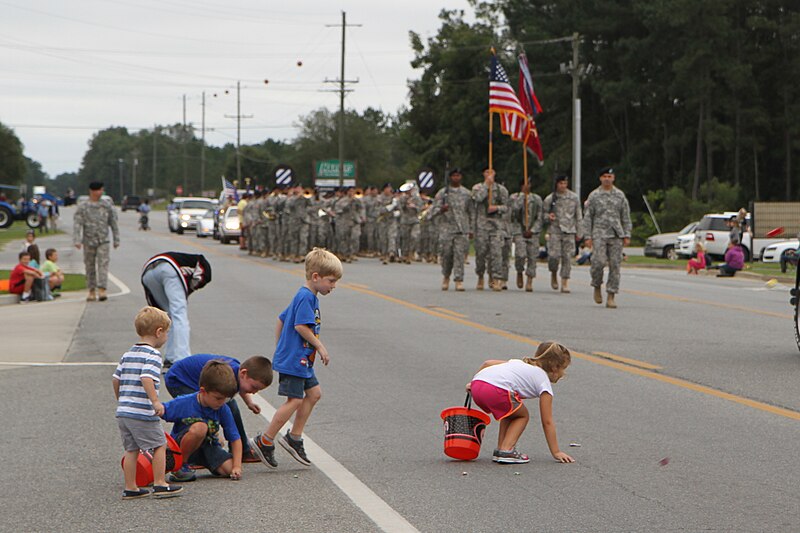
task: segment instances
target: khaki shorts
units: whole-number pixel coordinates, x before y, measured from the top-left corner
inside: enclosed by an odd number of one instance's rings
[[[129,452],[141,450],[151,450],[166,445],[166,436],[163,430],[160,420],[149,421],[123,417],[117,417],[118,424],[120,431],[123,444],[124,450]]]

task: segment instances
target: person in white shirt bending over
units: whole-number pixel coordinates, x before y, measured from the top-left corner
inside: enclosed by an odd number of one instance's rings
[[[529,463],[529,457],[517,451],[516,445],[527,425],[530,415],[522,400],[530,398],[539,398],[541,420],[546,440],[552,456],[561,463],[573,463],[574,459],[559,449],[552,413],[553,392],[551,386],[562,378],[571,361],[570,351],[561,344],[549,341],[540,344],[534,357],[519,359],[485,361],[466,388],[477,405],[486,412],[493,415],[500,423],[497,448],[493,453],[493,462],[504,464]]]

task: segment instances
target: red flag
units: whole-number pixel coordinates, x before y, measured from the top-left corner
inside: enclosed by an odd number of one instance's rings
[[[526,115],[526,122],[527,126],[524,141],[528,150],[536,156],[541,164],[543,161],[543,154],[537,128],[535,123],[534,116],[543,111],[534,91],[532,78],[528,66],[527,59],[524,53],[520,53],[519,58],[520,71],[519,84],[520,103]]]

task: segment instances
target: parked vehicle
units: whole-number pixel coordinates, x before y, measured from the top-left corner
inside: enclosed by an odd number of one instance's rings
[[[225,244],[232,241],[238,241],[241,234],[241,229],[237,209],[234,205],[226,209],[225,211],[220,213],[220,221],[218,229],[220,243]]]
[[[728,222],[730,218],[738,214],[735,212],[727,212],[719,214],[707,214],[701,220],[697,228],[698,240],[703,244],[707,254],[717,259],[722,259],[726,251],[729,240],[730,229]],[[741,244],[745,257],[745,261],[749,261],[751,257],[752,244],[750,234],[746,231],[743,235]],[[744,222],[749,227],[750,222],[750,216],[748,214]]]
[[[142,202],[141,198],[139,196],[131,195],[127,195],[123,197],[121,204],[121,208],[122,212],[124,212],[129,209],[136,210]]]
[[[644,256],[665,258],[673,260],[677,258],[677,250],[676,252],[677,237],[683,235],[690,234],[694,235],[694,231],[699,222],[691,222],[678,232],[661,233],[648,237],[644,249]]]
[[[197,238],[202,238],[214,235],[215,213],[215,209],[209,209],[203,214],[197,216],[196,231]]]
[[[792,240],[788,240],[770,245],[765,248],[762,255],[762,261],[766,263],[776,263],[780,262],[781,256],[790,250],[796,252],[800,246],[800,242],[797,238]]]
[[[689,233],[677,236],[674,249],[676,257],[682,259],[687,259],[693,257],[695,250],[695,244],[697,241],[697,233],[694,231]]]
[[[199,197],[182,197],[173,200],[172,208],[168,210],[168,222],[170,231],[176,232],[179,234],[183,234],[185,230],[191,230],[196,228],[197,222],[196,217],[205,213],[207,210],[212,209],[216,206],[216,201],[211,199]]]

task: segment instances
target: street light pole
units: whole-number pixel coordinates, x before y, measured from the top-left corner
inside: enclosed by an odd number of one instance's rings
[[[118,158],[118,165],[119,187],[119,194],[118,201],[121,202],[123,194],[124,189],[123,188],[123,169],[124,161],[122,158]]]

